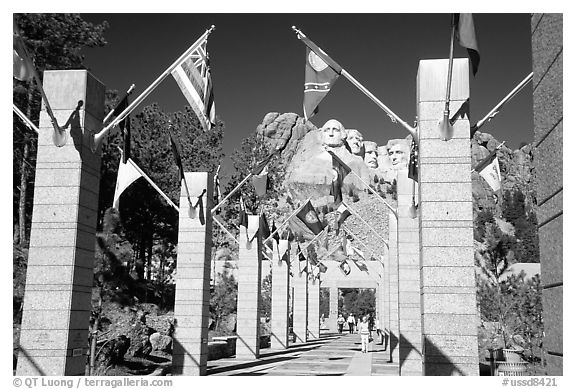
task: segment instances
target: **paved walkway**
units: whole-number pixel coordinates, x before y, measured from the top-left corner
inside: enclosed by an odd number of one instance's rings
[[[388,356],[382,345],[371,342],[367,353],[361,353],[360,335],[356,334],[328,334],[322,336],[319,340],[311,341],[304,344],[293,344],[286,350],[277,350],[265,349],[261,350],[261,357],[256,360],[239,360],[235,358],[225,358],[208,362],[207,375],[242,375],[255,376],[259,375],[278,376],[320,376],[341,375],[362,376],[379,375],[398,376],[398,363],[388,363]]]

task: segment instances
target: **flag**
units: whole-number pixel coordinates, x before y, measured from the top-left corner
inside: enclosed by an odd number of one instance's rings
[[[313,266],[311,270],[311,279],[314,280],[319,278],[320,276],[320,270],[319,266]]]
[[[126,188],[139,178],[143,177],[140,171],[136,167],[131,159],[126,162],[122,159],[119,166],[118,170],[113,203],[113,208],[119,209],[119,204],[120,196]]]
[[[326,265],[321,262],[319,262],[318,267],[321,273],[326,273],[328,269]]]
[[[311,232],[315,235],[319,234],[324,229],[324,225],[322,223],[319,219],[317,214],[309,199],[308,201],[295,216],[302,221]]]
[[[277,245],[278,249],[278,255],[280,260],[285,260],[283,261],[289,262],[289,253],[288,255],[289,247],[289,240],[288,240],[282,239],[284,240],[279,240]]]
[[[499,163],[496,153],[498,149],[495,149],[482,161],[478,164],[474,170],[478,172],[486,181],[489,185],[495,192],[501,189],[501,177]]]
[[[263,212],[260,216],[260,228],[261,236],[263,240],[269,237],[271,232],[265,215]]]
[[[354,259],[351,259],[352,261],[360,271],[366,272],[370,271],[369,270],[366,264]]]
[[[307,272],[307,259],[304,254],[300,247],[300,246],[298,243],[297,250],[297,255],[299,263],[299,273]]]
[[[409,161],[408,166],[408,178],[418,182],[418,172],[419,168],[418,157],[418,145],[414,138],[412,138],[411,144]]]
[[[184,173],[184,169],[182,163],[179,144],[177,140],[174,136],[171,130],[169,130],[169,134],[171,143],[172,150],[175,160],[177,166],[179,170],[179,174],[180,182],[185,179]]]
[[[273,239],[276,240],[277,243],[279,243],[280,239],[280,237],[277,231],[276,230],[275,222],[273,219],[273,222],[271,230],[274,234],[273,235]]]
[[[350,266],[349,265],[346,260],[344,260],[339,264],[339,268],[343,273],[346,276],[350,274],[351,270]]]
[[[258,175],[254,175],[251,177],[253,186],[257,196],[262,197],[266,194],[268,185],[268,166],[266,165],[263,169]]]
[[[219,165],[214,176],[214,192],[213,196],[215,204],[219,204],[221,200],[220,182],[219,179],[219,173],[221,165]]]
[[[454,20],[457,42],[463,47],[467,49],[472,66],[473,75],[476,75],[479,66],[480,56],[476,36],[473,17],[472,13],[462,13],[458,14],[454,14]]]
[[[245,204],[242,195],[240,195],[240,204],[239,223],[238,221],[239,226],[244,226],[247,230],[248,226],[248,216],[247,214]]]
[[[118,124],[122,132],[123,142],[123,154],[123,163],[126,163],[130,156],[130,141],[131,137],[130,130],[131,132],[130,118],[128,114],[122,121]],[[129,105],[128,94],[126,94],[116,106],[113,110],[113,114],[115,117],[121,114]]]
[[[351,245],[351,242],[349,247],[353,250],[352,251],[362,258],[364,260],[365,260],[365,256],[363,252],[355,247]]]
[[[309,261],[312,266],[317,266],[319,263],[316,252],[313,246],[312,245],[308,245],[307,247],[308,257]]]
[[[179,64],[171,73],[199,120],[205,130],[211,129],[215,124],[215,109],[208,55],[206,49],[207,39],[202,44]]]
[[[332,161],[333,177],[331,185],[330,193],[334,198],[334,202],[339,205],[342,201],[342,190],[343,182],[345,178],[351,171],[350,167],[345,164],[342,160],[331,151],[328,151],[332,157]]]
[[[274,151],[259,162],[257,164],[251,171],[252,176],[253,175],[258,175],[262,174],[263,170],[265,169],[272,158],[276,153],[276,151]]]
[[[16,20],[13,20],[13,77],[21,81],[30,82],[34,77],[35,69],[33,63],[28,54],[21,36],[21,34],[17,25]]]
[[[302,36],[298,37],[307,45],[306,56],[304,95],[303,107],[305,120],[309,120],[314,114],[318,112],[318,106],[321,101],[327,94],[341,73],[343,69],[323,51],[310,40]]]
[[[339,235],[340,229],[344,222],[351,214],[351,213],[346,206],[346,205],[342,204],[338,207],[337,212],[339,213],[339,217],[336,222],[336,235]]]

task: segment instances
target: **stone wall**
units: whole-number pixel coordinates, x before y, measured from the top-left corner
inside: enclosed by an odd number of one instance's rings
[[[563,229],[563,155],[562,151],[563,141],[563,40],[562,34],[563,14],[533,14],[532,19],[533,92],[535,165],[538,211],[538,222],[542,271],[543,302],[545,335],[544,345],[547,355],[547,373],[551,375],[563,375],[563,335],[562,331],[563,317],[562,305],[563,299],[563,277],[562,273],[563,257],[562,251],[563,247],[562,233]]]

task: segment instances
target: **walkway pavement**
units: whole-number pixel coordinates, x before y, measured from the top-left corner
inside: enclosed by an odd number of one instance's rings
[[[361,353],[360,335],[356,334],[325,334],[319,340],[311,341],[304,344],[294,344],[285,350],[277,350],[265,349],[261,350],[261,357],[256,360],[241,360],[234,358],[225,358],[208,362],[207,375],[241,375],[256,376],[260,375],[277,376],[322,376],[339,375],[362,376],[381,375],[398,376],[398,363],[388,363],[388,356],[383,346],[371,342],[367,353]]]

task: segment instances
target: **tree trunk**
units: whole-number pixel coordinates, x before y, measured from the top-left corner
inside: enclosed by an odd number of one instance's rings
[[[20,184],[19,211],[19,219],[17,244],[23,246],[26,241],[26,201],[28,174],[27,164],[27,160],[29,157],[29,145],[28,141],[24,141],[24,145],[20,172],[21,174]]]
[[[97,336],[99,324],[99,320],[101,315],[102,300],[101,291],[100,287],[100,294],[98,303],[98,307],[96,311],[96,315],[90,334],[90,348],[89,367],[89,371],[88,375],[94,375],[95,371],[96,345],[97,347]]]

